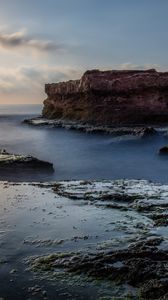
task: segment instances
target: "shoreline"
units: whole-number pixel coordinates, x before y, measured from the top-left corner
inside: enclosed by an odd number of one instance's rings
[[[78,294],[79,300],[81,288],[84,296],[90,288],[93,294],[88,295],[88,299],[112,299],[116,297],[123,299],[159,299],[166,299],[168,282],[166,277],[167,267],[166,263],[168,255],[167,241],[168,237],[166,233],[168,208],[168,185],[157,184],[144,180],[111,180],[97,181],[81,180],[67,181],[45,182],[44,183],[18,183],[0,182],[0,188],[4,201],[0,205],[1,210],[0,215],[1,222],[5,217],[5,223],[1,223],[1,270],[0,277],[5,276],[14,283],[9,286],[3,285],[0,289],[0,297],[4,296],[2,289],[6,289],[7,296],[19,283],[22,296],[53,299],[52,287],[56,288],[58,299],[67,299],[67,290],[71,300],[75,297],[76,289],[79,289]],[[63,289],[59,292],[59,284]],[[18,295],[18,291],[15,291],[16,299]],[[8,245],[13,241],[12,248]],[[21,275],[23,283],[19,280]]]

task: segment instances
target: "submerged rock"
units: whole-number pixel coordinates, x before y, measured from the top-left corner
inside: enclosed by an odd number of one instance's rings
[[[52,163],[40,160],[30,155],[26,155],[14,154],[9,153],[4,149],[0,149],[0,168],[11,168],[20,167],[38,169],[46,169],[54,171],[53,166],[53,164]]]
[[[160,148],[159,153],[160,154],[164,154],[168,155],[168,146],[163,146],[165,147]]]

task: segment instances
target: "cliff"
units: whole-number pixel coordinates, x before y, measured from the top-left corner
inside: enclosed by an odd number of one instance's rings
[[[168,72],[158,72],[153,69],[144,71],[142,70],[103,71],[93,70],[85,72],[80,80],[71,80],[66,82],[54,83],[45,85],[45,91],[48,97],[44,102],[43,116],[51,119],[55,118],[58,119],[73,120],[79,122],[86,122],[94,124],[108,125],[123,124],[151,124],[164,123],[168,122]]]

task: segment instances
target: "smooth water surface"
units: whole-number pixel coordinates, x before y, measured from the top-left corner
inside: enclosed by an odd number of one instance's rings
[[[38,158],[52,162],[56,171],[52,174],[21,170],[23,171],[16,170],[12,173],[0,172],[0,180],[4,180],[35,181],[47,181],[61,179],[117,179],[122,178],[147,179],[155,181],[164,182],[168,182],[168,157],[162,157],[157,154],[160,147],[168,144],[168,136],[160,135],[144,139],[137,137],[114,137],[109,135],[89,134],[73,130],[68,130],[60,128],[34,127],[20,123],[26,118],[33,117],[40,114],[42,105],[23,105],[21,106],[0,106],[0,148],[3,148],[14,153],[31,154]]]

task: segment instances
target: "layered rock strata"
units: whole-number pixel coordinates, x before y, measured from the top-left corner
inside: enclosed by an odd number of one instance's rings
[[[83,122],[99,125],[148,124],[162,124],[168,122],[168,72],[158,72],[153,69],[143,71],[139,70],[105,71],[93,70],[85,72],[80,80],[71,80],[66,82],[54,83],[45,85],[45,91],[48,97],[44,102],[43,117],[53,119],[72,120],[80,123]]]

